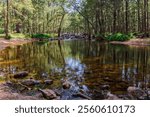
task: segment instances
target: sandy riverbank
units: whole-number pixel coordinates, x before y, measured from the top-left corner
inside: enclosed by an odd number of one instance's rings
[[[33,40],[21,39],[14,39],[8,40],[0,38],[0,50],[1,50],[9,46],[13,46],[20,45],[31,42]]]
[[[137,47],[144,46],[150,46],[150,38],[148,38],[142,39],[138,38],[136,39],[132,39],[128,41],[123,42],[115,41],[109,43],[114,44],[119,44],[133,46],[139,46]]]

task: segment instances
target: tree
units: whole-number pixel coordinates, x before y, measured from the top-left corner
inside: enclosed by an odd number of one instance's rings
[[[6,9],[7,7],[6,14],[6,20],[5,33],[6,34],[5,38],[8,39],[9,37],[9,0],[6,0]]]

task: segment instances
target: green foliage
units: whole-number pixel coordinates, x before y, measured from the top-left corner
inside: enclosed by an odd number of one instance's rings
[[[125,41],[130,40],[131,36],[129,35],[124,34],[120,33],[115,33],[117,34],[113,34],[106,37],[106,40],[111,41]]]
[[[49,34],[32,34],[31,38],[40,39],[46,39],[51,38],[51,35]]]
[[[129,33],[128,35],[120,33],[113,34],[111,33],[107,33],[103,34],[96,34],[95,38],[96,36],[96,39],[101,40],[114,41],[126,41],[134,37],[133,33]]]
[[[14,34],[10,34],[11,38],[16,39],[25,39],[26,37],[27,36],[21,33],[12,33]]]
[[[9,36],[4,38],[6,39],[9,40],[12,38],[11,35],[7,35]]]
[[[95,35],[96,39],[101,40],[105,40],[106,39],[105,34],[99,34],[99,33]]]
[[[4,29],[0,28],[0,34],[3,34],[4,33]]]
[[[130,39],[133,38],[135,38],[135,33],[129,33],[128,35]]]
[[[4,38],[5,36],[5,34],[0,34],[0,38]]]

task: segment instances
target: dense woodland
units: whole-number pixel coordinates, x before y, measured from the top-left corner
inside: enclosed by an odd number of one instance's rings
[[[40,33],[56,34],[60,35],[60,32],[68,33],[85,33],[91,35],[103,34],[110,33],[118,33],[118,32],[127,34],[130,33],[138,34],[142,34],[147,37],[149,36],[150,25],[149,27],[150,20],[149,16],[150,10],[149,6],[150,2],[149,0],[0,0],[0,33],[5,33],[7,39],[11,33],[35,34]]]

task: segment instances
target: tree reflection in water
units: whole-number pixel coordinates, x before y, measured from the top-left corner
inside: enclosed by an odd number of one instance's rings
[[[114,45],[102,43],[95,41],[91,41],[75,40],[73,41],[60,41],[60,43],[56,42],[49,42],[40,44],[40,43],[35,42],[21,46],[18,46],[14,48],[9,47],[4,50],[0,51],[0,67],[1,72],[14,73],[18,71],[23,71],[25,70],[30,72],[32,76],[36,79],[52,79],[55,81],[51,88],[59,88],[63,92],[62,99],[73,99],[72,94],[76,92],[81,91],[90,96],[94,99],[103,99],[106,92],[111,92],[118,95],[126,95],[128,86],[133,86],[140,87],[144,89],[150,87],[150,47],[132,47],[120,45]],[[66,79],[70,81],[72,85],[71,89],[65,90],[61,88],[61,79]],[[106,90],[102,87],[109,84],[110,88]]]

